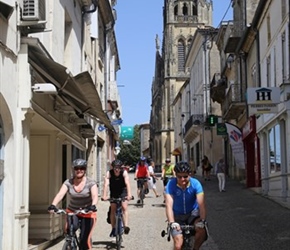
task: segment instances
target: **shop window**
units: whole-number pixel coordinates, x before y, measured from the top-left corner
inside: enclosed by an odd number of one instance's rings
[[[268,137],[269,145],[270,169],[270,173],[275,173],[281,171],[281,149],[280,130],[280,125],[277,124],[277,125],[273,127],[269,130],[269,135],[268,133],[269,139]]]

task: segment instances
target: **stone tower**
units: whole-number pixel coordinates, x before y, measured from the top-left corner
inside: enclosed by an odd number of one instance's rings
[[[159,147],[152,149],[160,156],[160,161],[164,162],[165,158],[170,157],[171,153],[174,149],[174,119],[181,119],[178,117],[174,117],[173,107],[172,104],[180,88],[186,80],[190,77],[188,69],[185,68],[185,60],[192,41],[192,38],[197,28],[207,27],[212,25],[212,7],[213,5],[211,0],[164,0],[163,19],[163,40],[161,56],[162,56],[164,64],[163,72],[164,76],[162,87],[162,103],[160,115],[152,118],[155,119],[159,119],[158,123],[162,126],[157,130],[159,131],[158,136],[154,138],[156,144]],[[173,158],[171,162],[175,162]]]

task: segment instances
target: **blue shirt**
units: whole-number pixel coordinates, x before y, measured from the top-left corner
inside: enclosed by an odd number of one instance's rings
[[[198,210],[199,208],[197,203],[196,196],[198,194],[203,193],[203,189],[201,184],[197,179],[193,178],[190,177],[188,185],[184,190],[180,187],[177,184],[177,179],[175,178],[171,179],[168,183],[166,187],[165,193],[171,195],[173,198],[173,211],[174,215],[182,215],[191,213],[192,210]]]

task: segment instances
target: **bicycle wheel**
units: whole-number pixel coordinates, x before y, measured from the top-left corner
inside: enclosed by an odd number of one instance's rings
[[[140,192],[140,204],[142,208],[144,204],[144,202],[145,195],[144,188],[143,186]]]
[[[116,217],[116,240],[117,250],[120,250],[121,248],[122,240],[123,228],[122,217],[118,215]]]
[[[77,248],[74,242],[68,241],[66,241],[63,246],[62,250],[77,250]]]

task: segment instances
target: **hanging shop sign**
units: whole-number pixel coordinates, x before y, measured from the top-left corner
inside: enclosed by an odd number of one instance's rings
[[[280,88],[278,87],[263,87],[259,88],[248,88],[247,91],[247,102],[249,109],[249,115],[258,114],[278,113],[278,105],[280,102]]]

